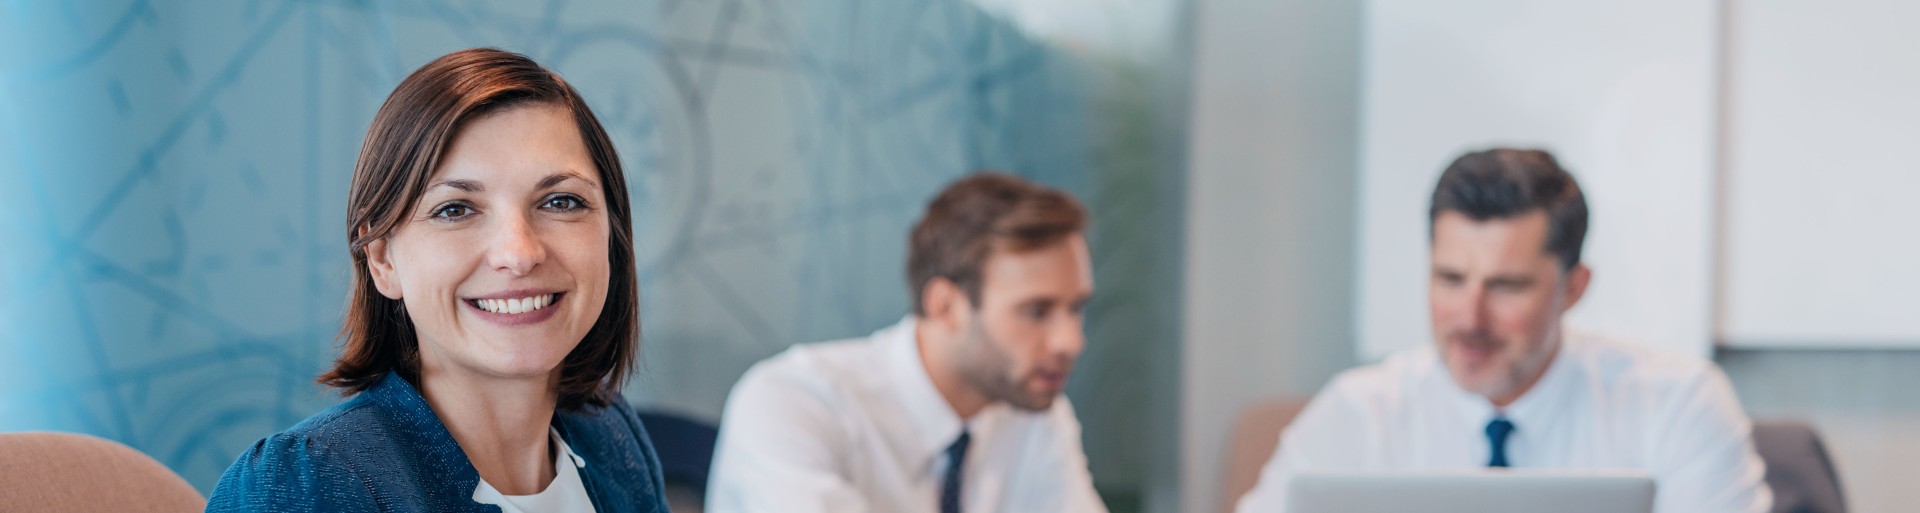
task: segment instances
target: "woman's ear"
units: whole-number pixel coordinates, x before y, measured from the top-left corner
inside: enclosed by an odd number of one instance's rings
[[[388,252],[389,248],[388,239],[380,238],[369,242],[363,247],[367,257],[367,268],[378,292],[384,296],[394,300],[402,300],[404,295],[400,282]],[[366,230],[364,226],[361,230],[363,235]]]

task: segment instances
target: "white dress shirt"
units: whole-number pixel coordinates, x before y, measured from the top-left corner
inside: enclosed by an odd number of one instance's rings
[[[1765,513],[1771,505],[1771,494],[1764,481],[1764,466],[1751,446],[1750,425],[1725,374],[1706,359],[1659,352],[1593,335],[1568,332],[1559,352],[1535,386],[1501,411],[1484,398],[1456,386],[1432,343],[1397,353],[1384,362],[1350,370],[1334,378],[1281,435],[1279,448],[1263,469],[1259,482],[1238,504],[1238,513],[1282,512],[1288,481],[1295,473],[1387,470],[1434,471],[1486,468],[1492,451],[1485,426],[1501,413],[1516,426],[1507,443],[1507,457],[1513,468],[1640,471],[1650,473],[1656,481],[1656,513]]]
[[[1064,395],[1047,411],[1027,412],[997,401],[969,419],[961,419],[935,388],[922,363],[915,338],[915,321],[911,316],[866,338],[798,345],[752,367],[734,387],[725,407],[707,494],[706,511],[717,513],[777,512],[782,513],[937,513],[946,450],[966,428],[972,439],[964,463],[961,505],[965,512],[1103,513],[1107,511],[1094,491],[1080,440],[1080,427]]]
[[[550,427],[550,440],[553,445],[555,456],[555,478],[544,490],[532,495],[509,496],[503,494],[482,478],[471,496],[476,503],[500,506],[503,513],[594,513],[595,510],[577,470],[586,466],[585,460],[572,451],[554,428]]]

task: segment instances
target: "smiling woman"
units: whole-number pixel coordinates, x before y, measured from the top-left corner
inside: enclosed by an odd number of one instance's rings
[[[622,170],[609,138],[577,92],[557,75],[519,54],[477,48],[449,54],[422,67],[399,85],[374,117],[355,170],[349,201],[348,238],[355,270],[339,360],[320,380],[353,398],[257,443],[224,474],[210,501],[208,511],[492,511],[665,511],[658,461],[637,417],[618,392],[634,361],[639,330],[629,202]]]
[[[387,234],[365,234],[360,254],[377,295],[360,298],[378,308],[398,301],[413,325],[419,343],[410,345],[418,351],[418,368],[400,370],[438,378],[461,378],[465,374],[528,378],[527,384],[542,389],[558,363],[579,344],[584,358],[594,357],[602,346],[615,354],[631,354],[631,334],[607,332],[588,338],[588,330],[604,315],[610,327],[632,327],[619,319],[621,308],[603,308],[609,301],[611,247],[629,248],[628,244],[611,245],[607,197],[618,197],[575,170],[596,167],[568,109],[555,104],[498,105],[465,123],[442,155],[424,191],[411,209],[393,211],[387,217],[399,222]],[[601,357],[573,373],[560,372],[561,398],[569,406],[606,404],[605,373],[625,371],[625,361]],[[363,383],[368,368],[380,365],[372,346],[396,341],[351,340],[341,366],[326,380]],[[435,400],[434,379],[421,379],[428,401]],[[633,288],[628,286],[618,304],[631,311]]]

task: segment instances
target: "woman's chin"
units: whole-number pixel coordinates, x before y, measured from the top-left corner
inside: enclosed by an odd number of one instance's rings
[[[503,362],[497,367],[500,376],[516,379],[526,379],[545,378],[551,376],[559,370],[563,355],[559,357],[547,358],[546,357],[515,360]]]
[[[517,381],[526,380],[545,379],[557,372],[566,353],[536,352],[515,354],[473,355],[478,357],[469,360],[473,365],[476,374],[496,379]]]

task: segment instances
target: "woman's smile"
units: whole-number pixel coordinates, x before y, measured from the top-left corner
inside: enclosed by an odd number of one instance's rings
[[[489,322],[505,326],[522,326],[540,323],[553,317],[559,309],[555,308],[565,299],[566,292],[535,290],[511,290],[487,295],[483,297],[466,298],[461,301],[478,317]]]

